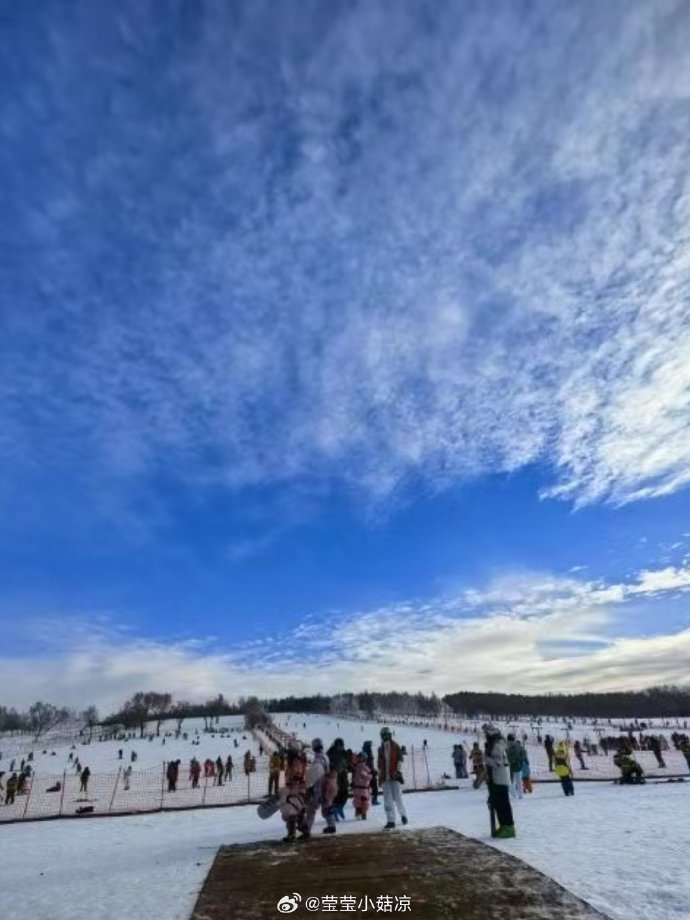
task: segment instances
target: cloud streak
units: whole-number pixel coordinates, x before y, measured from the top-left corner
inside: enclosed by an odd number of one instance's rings
[[[54,618],[31,626],[35,646],[0,662],[0,697],[23,706],[44,695],[75,706],[91,700],[111,710],[137,689],[150,688],[173,693],[180,699],[204,700],[221,691],[228,697],[253,694],[267,696],[369,689],[386,690],[404,687],[443,693],[461,689],[525,692],[639,689],[661,683],[687,683],[687,663],[690,652],[690,625],[630,638],[619,629],[625,618],[640,616],[639,601],[645,600],[645,621],[667,600],[690,590],[690,561],[674,569],[644,570],[617,584],[530,572],[503,578],[448,598],[410,601],[374,610],[309,617],[289,633],[226,648],[221,638],[169,641],[146,639],[114,626],[105,616],[65,622],[57,629]]]
[[[690,62],[690,20],[684,3],[551,5],[523,10],[508,2],[490,10],[442,3],[433,22],[422,4],[366,3],[304,6],[298,19],[258,1],[241,11],[210,4],[197,17],[177,8],[164,23],[138,2],[101,10],[97,30],[92,4],[79,4],[68,26],[58,10],[45,17],[17,14],[16,33],[2,39],[23,50],[19,83],[2,91],[2,191],[8,206],[0,243],[17,257],[2,267],[4,333],[0,341],[0,445],[5,483],[31,476],[35,458],[52,471],[70,469],[88,490],[141,488],[160,472],[188,483],[234,487],[310,480],[336,481],[374,500],[388,499],[416,479],[435,491],[457,480],[538,463],[549,469],[543,493],[581,504],[638,500],[675,492],[690,482]]]

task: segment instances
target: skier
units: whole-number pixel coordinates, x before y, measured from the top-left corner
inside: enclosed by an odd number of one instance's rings
[[[484,757],[489,795],[488,801],[490,809],[495,813],[498,820],[498,828],[491,834],[502,839],[514,838],[516,834],[510,799],[509,787],[511,783],[510,768],[505,742],[502,737],[500,731],[495,725],[491,723],[485,726],[486,741]]]
[[[392,730],[388,727],[383,727],[380,732],[381,742],[378,751],[378,771],[384,794],[384,805],[387,821],[385,828],[390,829],[395,828],[395,813],[396,805],[403,825],[409,823],[402,799],[401,786],[403,779],[400,768],[404,756],[399,745],[392,738]]]
[[[566,743],[561,740],[556,746],[554,753],[554,768],[557,776],[559,777],[565,797],[574,795],[573,775]]]
[[[232,775],[234,767],[232,756],[228,755],[225,765],[225,778],[227,782],[232,782]]]
[[[370,802],[372,774],[363,755],[358,753],[354,759],[353,779],[352,783],[353,791],[353,804],[355,811],[355,817],[359,817],[363,820],[366,820]]]

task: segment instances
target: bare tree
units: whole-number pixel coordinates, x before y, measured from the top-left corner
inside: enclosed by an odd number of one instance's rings
[[[100,720],[96,706],[90,705],[81,713],[81,718],[89,730],[89,741],[91,741],[94,727],[98,725]]]
[[[38,701],[29,708],[29,723],[34,736],[34,740],[38,740],[43,734],[67,720],[69,717],[69,712],[67,709],[54,706],[53,704]]]

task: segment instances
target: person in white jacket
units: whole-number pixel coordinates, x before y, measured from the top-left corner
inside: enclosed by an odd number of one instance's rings
[[[512,838],[516,836],[509,792],[511,780],[510,768],[507,752],[506,743],[502,737],[498,728],[493,724],[489,724],[484,727],[486,738],[485,755],[484,759],[487,773],[487,784],[489,792],[489,804],[496,814],[499,826],[495,832],[495,836],[503,839]]]

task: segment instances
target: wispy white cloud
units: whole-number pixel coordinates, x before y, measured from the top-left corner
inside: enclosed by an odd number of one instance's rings
[[[661,683],[687,683],[690,651],[690,624],[665,633],[662,629],[631,637],[619,628],[624,621],[640,615],[639,605],[632,610],[626,604],[646,597],[645,624],[661,605],[690,587],[690,563],[681,568],[642,571],[617,584],[526,572],[499,579],[451,598],[409,601],[374,610],[309,617],[289,633],[226,648],[221,638],[155,641],[113,627],[105,616],[63,621],[60,628],[51,628],[52,618],[32,625],[35,647],[0,661],[0,697],[23,706],[41,695],[76,705],[93,700],[104,708],[113,708],[136,689],[151,688],[172,692],[180,698],[205,699],[220,691],[230,697],[255,693],[265,696],[364,689],[412,688],[442,692],[464,689],[512,691],[559,691],[633,689]]]
[[[86,6],[67,25],[57,12],[34,25],[48,40],[25,56],[22,88],[3,98],[7,199],[15,219],[5,222],[21,245],[12,279],[27,296],[8,299],[9,322],[0,341],[0,435],[6,482],[39,451],[53,469],[74,468],[123,484],[162,470],[193,482],[237,486],[305,478],[337,479],[378,498],[392,495],[414,476],[439,489],[455,479],[542,462],[554,471],[546,494],[584,503],[623,502],[671,493],[690,482],[690,22],[684,2],[554,5],[529,12],[508,3],[496,10],[448,4],[433,25],[420,4],[359,3],[293,17],[256,1],[238,22],[230,9],[216,4],[193,22],[154,23],[140,4],[123,4],[94,31]],[[95,86],[110,103],[93,107]]]

